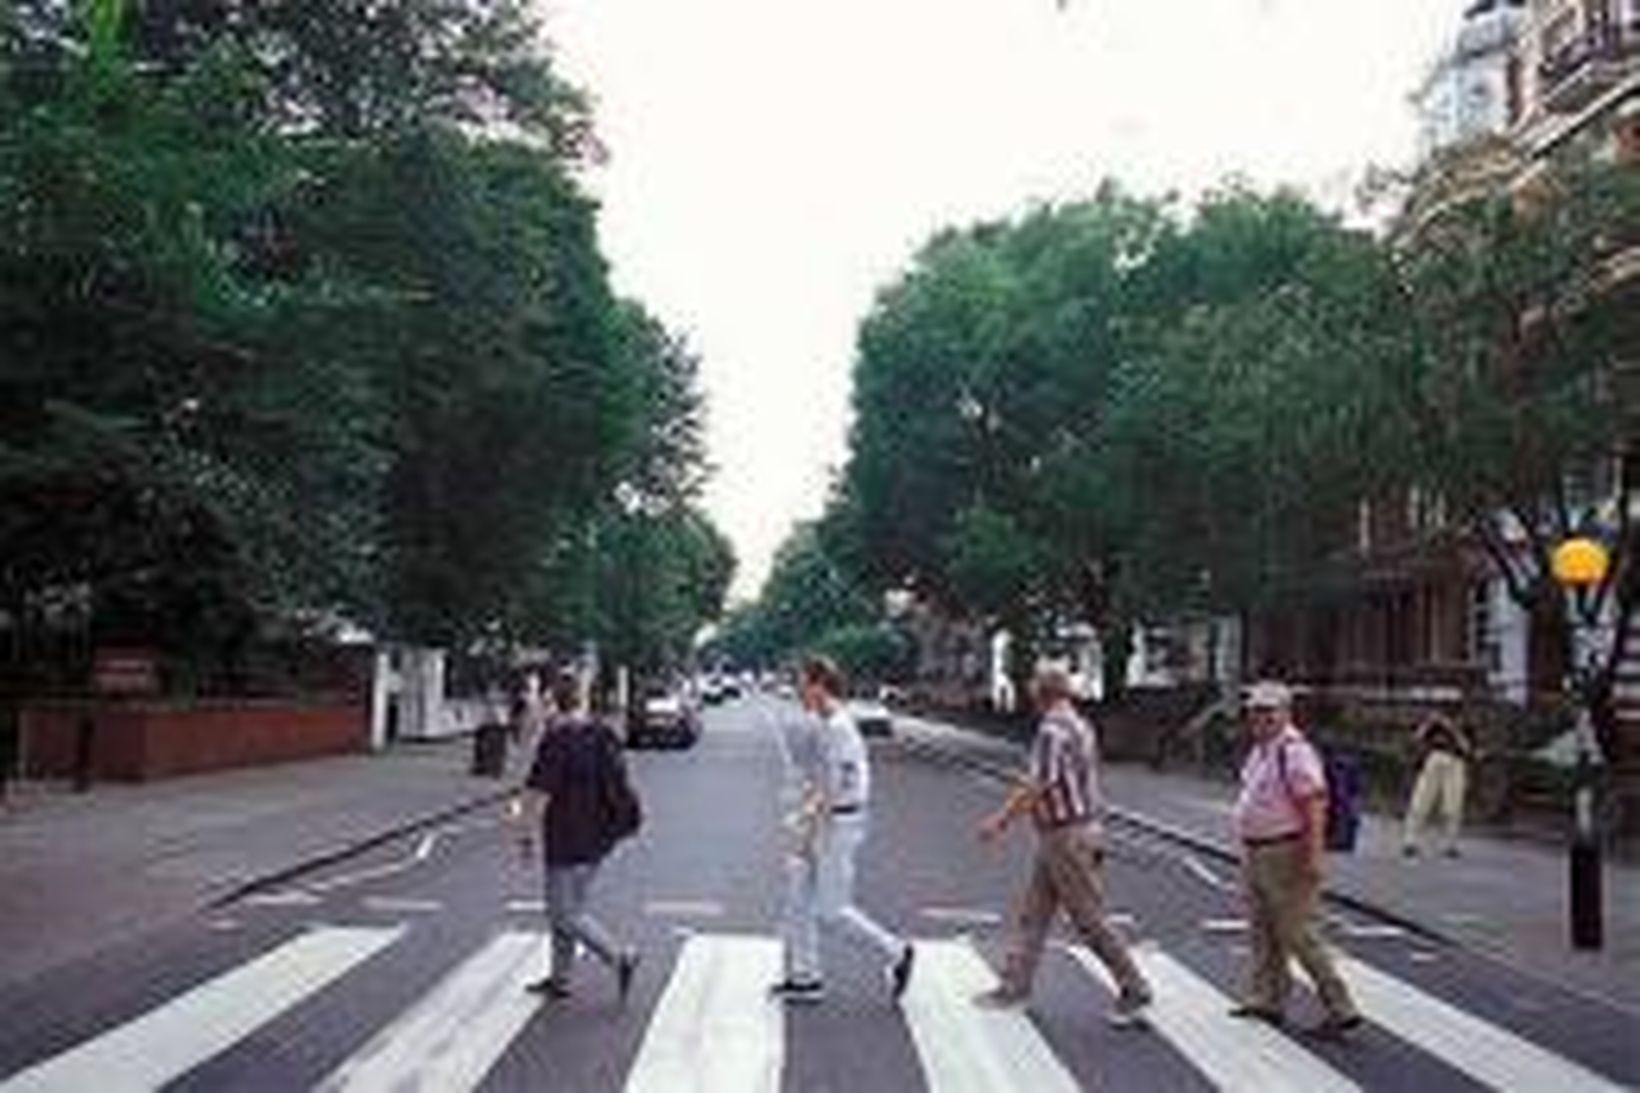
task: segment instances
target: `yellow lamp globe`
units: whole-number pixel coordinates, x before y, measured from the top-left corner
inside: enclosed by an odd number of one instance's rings
[[[1588,537],[1576,537],[1563,541],[1552,554],[1552,570],[1557,581],[1562,585],[1574,588],[1587,588],[1598,584],[1605,579],[1609,565],[1609,554],[1603,543]]]

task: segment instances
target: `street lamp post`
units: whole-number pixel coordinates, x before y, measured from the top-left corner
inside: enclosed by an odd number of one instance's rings
[[[1576,949],[1601,949],[1603,941],[1602,852],[1596,805],[1597,767],[1604,763],[1593,721],[1594,690],[1598,666],[1598,649],[1595,640],[1583,641],[1585,630],[1596,631],[1600,620],[1588,617],[1587,597],[1605,580],[1609,566],[1609,553],[1599,541],[1586,537],[1573,537],[1560,544],[1552,556],[1553,577],[1570,595],[1572,604],[1573,650],[1572,683],[1579,705],[1575,734],[1578,749],[1573,778],[1573,824],[1569,857],[1569,903],[1571,944]]]

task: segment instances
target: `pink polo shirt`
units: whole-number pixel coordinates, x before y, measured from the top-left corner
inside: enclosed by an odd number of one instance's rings
[[[1238,838],[1242,840],[1268,840],[1298,834],[1305,829],[1305,817],[1298,803],[1326,791],[1324,768],[1316,751],[1296,728],[1290,725],[1267,741],[1255,744],[1244,761],[1241,771],[1241,789],[1232,815]]]

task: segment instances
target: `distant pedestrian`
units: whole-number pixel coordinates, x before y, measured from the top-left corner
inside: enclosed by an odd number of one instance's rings
[[[1418,725],[1415,738],[1421,760],[1420,769],[1411,794],[1404,820],[1403,853],[1410,858],[1421,853],[1422,830],[1437,807],[1442,816],[1444,854],[1454,858],[1460,855],[1458,844],[1467,785],[1467,768],[1473,749],[1468,738],[1457,724],[1443,713],[1431,713]]]
[[[1031,750],[1030,769],[999,810],[983,819],[978,833],[985,842],[999,839],[1017,817],[1030,814],[1038,836],[1030,880],[1019,905],[1015,936],[1004,966],[1000,985],[977,999],[982,1005],[999,1007],[1023,1004],[1029,997],[1049,929],[1061,908],[1118,985],[1118,996],[1107,1017],[1113,1025],[1126,1026],[1140,1023],[1153,994],[1124,942],[1106,920],[1104,810],[1097,774],[1099,754],[1095,729],[1075,710],[1071,680],[1065,671],[1050,667],[1038,671],[1032,683],[1032,698],[1041,716]]]
[[[783,979],[771,987],[772,996],[786,1002],[813,1003],[825,997],[820,948],[820,930],[836,931],[882,956],[891,996],[899,1000],[909,984],[915,953],[913,946],[872,919],[854,904],[855,858],[867,834],[871,784],[868,748],[841,701],[845,685],[840,671],[830,659],[816,656],[804,661],[800,684],[804,706],[810,715],[786,750],[789,762],[796,765],[799,801],[788,821],[793,841],[786,860],[788,886],[783,926],[785,966]]]
[[[1350,993],[1313,926],[1323,878],[1327,788],[1322,760],[1292,720],[1292,695],[1288,687],[1275,681],[1254,684],[1247,701],[1252,745],[1241,769],[1241,791],[1234,810],[1235,831],[1242,849],[1242,876],[1249,920],[1253,961],[1250,990],[1231,1015],[1282,1024],[1291,983],[1290,962],[1295,958],[1313,981],[1327,1017],[1311,1031],[1323,1037],[1338,1038],[1362,1023]]]
[[[621,947],[612,935],[586,908],[599,866],[624,833],[610,828],[610,795],[622,793],[632,797],[620,741],[611,730],[591,717],[582,702],[578,680],[566,674],[553,683],[552,698],[558,712],[550,730],[542,734],[526,781],[520,840],[526,856],[533,851],[536,831],[541,833],[547,911],[551,927],[551,969],[548,976],[530,985],[529,991],[554,999],[569,997],[577,946],[581,945],[614,971],[619,997],[626,999],[638,961],[636,950]]]

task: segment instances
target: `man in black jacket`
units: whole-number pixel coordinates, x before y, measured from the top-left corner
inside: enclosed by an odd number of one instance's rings
[[[527,989],[550,999],[568,998],[577,944],[583,946],[615,972],[619,996],[625,1000],[638,962],[636,950],[623,947],[587,909],[590,890],[600,865],[617,840],[607,828],[604,788],[613,778],[625,783],[626,773],[621,744],[612,731],[589,715],[582,698],[578,679],[564,674],[552,686],[555,714],[543,733],[525,785],[520,842],[525,855],[533,852],[536,831],[541,832],[545,879],[545,896],[552,934],[552,961],[550,973]]]

